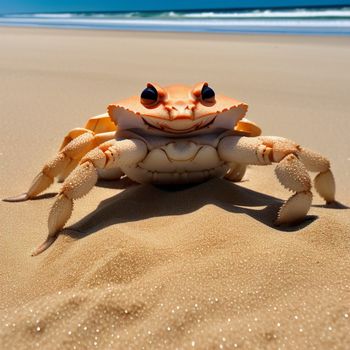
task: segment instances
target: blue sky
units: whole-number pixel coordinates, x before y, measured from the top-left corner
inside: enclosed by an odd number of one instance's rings
[[[341,4],[350,4],[350,0],[0,0],[0,13],[42,12],[59,12],[82,11],[124,11],[147,10],[167,10],[186,9],[225,8],[232,8],[237,6],[254,7],[258,7],[268,3],[274,5],[287,5],[291,3],[301,6],[326,3]]]

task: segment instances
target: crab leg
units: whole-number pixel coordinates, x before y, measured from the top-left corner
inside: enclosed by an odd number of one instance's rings
[[[310,172],[318,172],[319,174],[315,177],[314,181],[314,185],[317,191],[321,197],[325,199],[326,203],[329,204],[335,201],[335,182],[334,177],[330,169],[330,163],[328,159],[319,154],[305,148],[301,148],[297,154],[299,158]]]
[[[98,177],[97,169],[109,169],[126,165],[132,165],[142,160],[147,155],[147,148],[144,142],[139,140],[133,139],[118,141],[114,139],[104,143],[87,153],[82,159],[79,164],[68,177],[64,182],[55,202],[52,207],[49,215],[48,224],[48,236],[45,242],[40,245],[32,254],[34,256],[39,254],[45,250],[53,243],[64,226],[70,217],[73,209],[73,201],[84,196],[90,191],[97,181]]]
[[[58,175],[58,182],[63,182],[67,176],[71,173],[78,164],[81,159],[85,154],[85,153],[77,157],[75,157],[71,159],[69,163]],[[107,141],[111,140],[115,138],[115,133],[116,132],[113,131],[109,132],[105,132],[98,134],[92,134],[94,135],[94,139],[92,141],[92,145],[91,149]],[[64,144],[67,138],[67,135],[60,149],[61,152],[64,148],[63,144]],[[72,142],[74,138],[73,138],[68,142]],[[72,137],[71,132],[68,136]]]
[[[315,187],[322,197],[328,202],[334,201],[335,186],[333,176],[329,168],[329,161],[322,156],[316,153],[302,148],[292,141],[279,137],[249,137],[229,136],[222,139],[218,146],[218,151],[222,159],[228,162],[234,162],[245,165],[251,164],[256,165],[268,165],[274,162],[278,163],[275,170],[277,177],[283,186],[292,191],[295,192],[280,209],[277,217],[276,224],[294,223],[303,219],[306,215],[311,205],[312,195],[310,191],[311,187],[311,180],[306,170],[321,172],[315,179]]]
[[[89,151],[101,143],[114,137],[115,132],[108,132],[95,135],[92,131],[85,129],[75,129],[68,134],[75,138],[68,142],[51,161],[45,164],[42,170],[34,179],[27,192],[17,196],[4,199],[6,201],[16,202],[17,201],[24,201],[35,197],[51,185],[57,176],[66,177],[76,166],[81,158]],[[68,136],[66,136],[65,141],[66,141]]]
[[[63,182],[68,176],[76,167],[79,163],[80,159],[70,159],[68,163],[57,175],[57,181],[59,182]]]
[[[267,137],[261,136],[260,139],[263,140],[264,144],[281,152],[277,157],[281,157],[286,151],[290,152],[294,146],[293,152],[305,166],[308,171],[313,172],[318,172],[319,174],[315,177],[314,182],[315,187],[320,196],[329,204],[335,201],[335,182],[334,177],[330,169],[330,163],[328,159],[320,154],[303,147],[289,140],[279,137]]]
[[[230,168],[228,172],[225,176],[225,180],[226,179],[233,182],[240,182],[242,179],[246,171],[246,165],[234,163],[230,163]]]
[[[275,169],[275,173],[281,184],[289,190],[290,190],[296,193],[286,201],[279,210],[277,219],[275,223],[277,225],[297,222],[303,219],[308,212],[312,202],[311,183],[310,177],[303,163],[298,159],[296,155],[291,153],[283,158],[277,165]]]

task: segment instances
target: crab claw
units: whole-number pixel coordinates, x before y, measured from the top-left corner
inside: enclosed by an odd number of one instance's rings
[[[22,194],[15,196],[2,199],[2,201],[9,202],[19,202],[28,200],[30,198],[28,194],[29,193],[22,193]]]
[[[57,239],[58,235],[54,235],[56,236],[50,236],[40,245],[31,253],[31,256],[36,256],[40,254],[50,247],[55,241]]]
[[[311,205],[312,200],[312,196],[311,192],[307,191],[308,192],[300,192],[295,194],[290,198],[286,202],[281,208],[278,214],[277,220],[275,221],[275,225],[278,226],[285,224],[297,224],[304,219],[308,212]]]

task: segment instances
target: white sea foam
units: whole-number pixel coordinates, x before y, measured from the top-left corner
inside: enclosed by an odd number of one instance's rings
[[[226,11],[216,12],[191,12],[181,13],[177,12],[147,13],[136,12],[124,13],[99,13],[95,14],[87,13],[68,13],[50,14],[40,13],[29,15],[18,15],[0,16],[0,25],[25,26],[36,26],[105,29],[124,29],[172,31],[192,31],[255,32],[269,32],[312,33],[318,32],[322,34],[333,33],[350,35],[350,7],[340,9],[331,9],[309,10],[305,9],[280,11],[270,10],[257,10],[241,12]]]
[[[343,26],[350,27],[350,20],[333,20],[335,21],[321,20],[316,21],[308,20],[283,20],[279,19],[271,20],[247,20],[243,21],[233,20],[213,20],[209,21],[195,20],[186,20],[180,21],[176,20],[144,19],[113,19],[81,18],[59,18],[59,21],[52,21],[52,19],[44,18],[37,19],[29,18],[22,18],[19,20],[16,18],[5,18],[0,19],[0,23],[14,23],[18,22],[27,23],[48,24],[52,23],[73,24],[82,24],[95,26],[98,25],[118,25],[122,24],[131,25],[172,26],[180,27],[183,26],[202,26],[209,27],[222,26],[226,27],[235,26],[297,26],[301,25],[306,26],[316,27],[323,26],[327,27],[338,26]]]
[[[67,13],[51,14],[39,13],[37,14],[33,14],[32,17],[37,18],[49,18],[56,19],[73,18],[75,14]]]
[[[350,9],[328,10],[307,10],[302,9],[298,10],[280,11],[265,10],[263,11],[259,10],[247,12],[212,12],[190,13],[185,13],[180,17],[191,18],[203,18],[201,19],[209,18],[243,18],[241,19],[250,18],[260,18],[264,19],[271,18],[271,19],[278,18],[325,18],[323,17],[332,18],[339,18],[350,17]]]

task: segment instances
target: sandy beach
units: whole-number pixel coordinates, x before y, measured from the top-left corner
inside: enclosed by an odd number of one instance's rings
[[[0,121],[0,199],[24,192],[43,164],[55,154],[64,136],[70,129],[84,125],[89,116],[105,113],[107,104],[140,92],[149,80],[165,85],[176,83],[194,84],[206,80],[218,91],[249,104],[248,117],[262,127],[263,134],[287,137],[328,157],[336,179],[338,204],[328,208],[316,192],[307,220],[298,226],[279,228],[272,225],[278,208],[291,194],[280,185],[271,166],[249,168],[242,182],[238,184],[219,179],[177,190],[138,185],[126,178],[113,182],[102,181],[85,197],[77,201],[68,227],[49,250],[34,258],[30,256],[31,250],[46,238],[48,212],[61,185],[56,183],[38,199],[20,203],[0,203],[0,349],[338,349],[349,349],[350,340],[350,210],[345,207],[350,205],[350,101],[350,37],[265,36],[95,31],[15,28],[0,28]]]

